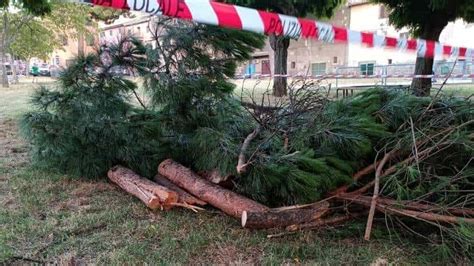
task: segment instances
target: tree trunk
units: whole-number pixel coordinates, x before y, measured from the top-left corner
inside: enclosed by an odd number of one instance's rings
[[[430,96],[430,91],[432,87],[432,78],[414,78],[411,85],[412,91],[415,96],[421,97]],[[416,62],[415,71],[415,75],[429,75],[433,74],[434,58],[417,57]]]
[[[412,92],[415,96],[422,97],[429,96],[432,85],[432,78],[413,78],[411,86]],[[423,39],[427,40],[438,41],[440,35],[442,31],[447,24],[447,22],[445,23],[441,20],[435,22],[429,22],[425,28],[420,36]],[[429,75],[433,74],[434,58],[417,57],[416,61],[415,70],[415,75]]]
[[[312,222],[319,219],[323,216],[328,212],[330,207],[328,202],[323,202],[320,204],[316,205],[311,208],[307,209],[302,209],[276,210],[272,210],[265,212],[248,212],[244,211],[242,215],[241,222],[243,228],[259,229],[282,228],[290,226],[295,225]]]
[[[161,208],[166,210],[174,207],[178,200],[178,194],[170,189],[157,184],[147,179],[141,177],[129,169],[120,166],[116,166],[109,170],[108,175],[110,180],[120,186],[124,190],[140,199],[148,207],[153,210]]]
[[[169,188],[169,189],[174,191],[178,194],[179,198],[178,202],[181,203],[192,205],[198,205],[202,206],[207,205],[207,203],[193,196],[184,190],[174,184],[163,176],[159,174],[158,174],[154,177],[154,181],[160,185]]]
[[[12,55],[10,63],[12,71],[12,83],[17,84],[18,82],[18,80],[17,67],[15,58]]]
[[[84,33],[79,32],[78,35],[78,55],[80,56],[84,56],[85,52],[85,40]]]
[[[8,23],[7,8],[3,8],[3,22],[2,37],[2,41],[0,47],[0,53],[1,61],[2,67],[1,65],[2,71],[2,87],[4,88],[8,88],[9,86],[7,71],[6,65],[7,61],[6,54],[7,43],[8,33]]]
[[[286,37],[280,36],[270,35],[270,44],[274,52],[274,75],[286,75],[287,73],[288,48],[290,44],[290,39]],[[287,77],[274,77],[273,95],[277,97],[281,97],[287,95]]]
[[[200,199],[221,210],[225,213],[233,217],[240,219],[244,211],[257,212],[265,212],[269,210],[269,208],[256,202],[225,189],[202,178],[187,168],[170,159],[163,162],[159,165],[158,172],[178,186],[184,189]]]

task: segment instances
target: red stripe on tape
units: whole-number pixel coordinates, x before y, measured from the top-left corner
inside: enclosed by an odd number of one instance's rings
[[[192,15],[188,7],[185,2],[186,1],[180,0],[181,1],[160,0],[149,0],[152,1],[158,1],[159,3],[160,9],[162,10],[163,14],[168,16],[173,17],[179,18],[187,20],[192,20]]]
[[[452,47],[448,45],[443,45],[443,55],[451,55]]]
[[[409,39],[407,42],[407,48],[408,50],[412,50],[416,51],[417,49],[417,40],[415,39]]]
[[[333,26],[334,32],[335,33],[334,37],[335,41],[347,42],[348,40],[348,36],[347,29],[345,28]]]
[[[432,58],[434,57],[435,49],[435,43],[436,42],[427,40],[426,43],[426,50],[425,57]]]
[[[242,29],[242,23],[240,18],[235,7],[231,5],[226,5],[216,2],[210,2],[210,3],[216,14],[218,19],[219,25],[220,26],[228,27],[236,29]]]
[[[258,11],[259,14],[263,22],[264,26],[264,32],[265,34],[269,34],[282,35],[283,33],[283,27],[282,23],[278,14],[264,11]]]
[[[98,5],[106,7],[110,7],[120,9],[126,9],[128,10],[129,8],[126,0],[94,0],[91,2],[95,5]]]
[[[393,48],[397,47],[397,39],[392,37],[387,37],[385,38],[386,42],[386,46],[388,47],[392,47]]]
[[[314,21],[306,19],[298,19],[299,22],[301,26],[301,35],[305,38],[317,38],[318,36],[318,30]]]
[[[374,43],[374,35],[373,33],[369,33],[363,32],[361,33],[362,39],[362,43],[365,44],[370,47],[373,47]]]

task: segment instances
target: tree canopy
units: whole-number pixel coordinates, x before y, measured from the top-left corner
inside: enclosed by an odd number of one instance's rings
[[[441,0],[370,0],[374,3],[382,3],[390,9],[389,19],[391,24],[398,28],[408,27],[412,32],[415,37],[419,37],[428,40],[438,41],[442,31],[448,23],[457,19],[462,19],[467,22],[474,22],[474,1],[470,0],[457,0],[453,1]],[[414,78],[412,84],[412,89],[414,94],[418,96],[429,96],[432,85],[431,79],[427,78]],[[433,73],[434,58],[428,58],[418,57],[416,63],[415,74],[420,75],[429,75]]]
[[[26,11],[34,15],[38,15],[41,16],[51,12],[51,5],[50,1],[46,0],[0,0],[0,7],[2,8],[6,8],[10,6],[11,5],[13,5]]]
[[[429,32],[436,28],[443,28],[451,21],[453,21],[459,18],[467,22],[474,22],[474,1],[470,0],[458,0],[454,1],[438,0],[371,0],[375,3],[381,3],[387,6],[391,11],[389,18],[391,23],[398,28],[409,27],[415,36],[430,39],[436,38],[436,36],[430,36]]]

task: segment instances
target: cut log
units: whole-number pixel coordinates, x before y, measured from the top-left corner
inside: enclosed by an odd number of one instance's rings
[[[214,170],[212,171],[206,171],[198,172],[197,174],[203,178],[211,182],[227,189],[233,189],[234,187],[234,181],[233,183],[234,176],[230,175],[222,175],[219,170]]]
[[[221,210],[225,213],[233,217],[240,219],[243,211],[262,212],[268,211],[270,209],[265,206],[212,183],[198,176],[196,173],[174,161],[169,159],[161,163],[158,169],[159,173],[164,176],[178,186],[184,189],[193,195],[213,206]]]
[[[147,207],[154,210],[159,208],[167,210],[173,207],[178,201],[178,194],[166,187],[157,184],[149,180],[138,175],[131,170],[121,166],[116,166],[109,170],[108,175],[109,179],[116,184],[129,193],[135,196],[145,203]]]
[[[306,209],[298,209],[276,210],[272,210],[265,212],[250,212],[244,211],[241,218],[242,227],[245,228],[255,229],[259,229],[282,228],[293,225],[312,222],[320,218],[326,214],[329,210],[330,204],[327,202],[323,202],[316,206],[312,206],[312,208]]]
[[[179,187],[167,179],[163,176],[159,174],[158,174],[154,177],[154,181],[158,184],[176,192],[177,193],[179,197],[178,202],[181,203],[192,205],[197,205],[202,206],[207,205],[207,203],[195,197],[189,193]]]

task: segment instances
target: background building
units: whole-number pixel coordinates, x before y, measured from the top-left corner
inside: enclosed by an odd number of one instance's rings
[[[353,44],[328,44],[310,39],[291,40],[288,52],[288,74],[292,75],[299,74],[306,74],[319,75],[327,73],[341,72],[348,73],[344,68],[350,69],[351,74],[361,74],[370,75],[375,74],[383,70],[377,69],[377,65],[408,65],[400,67],[403,74],[408,73],[412,74],[416,57],[416,53],[401,52],[394,50],[371,48]],[[382,4],[373,4],[366,0],[350,0],[337,11],[332,19],[327,22],[337,26],[346,27],[356,31],[371,32],[382,35],[399,38],[411,38],[409,29],[397,29],[389,24],[388,11]],[[474,24],[468,24],[459,20],[447,25],[440,37],[440,42],[456,46],[474,46]],[[267,41],[266,47],[256,52],[253,59],[238,70],[238,74],[272,74],[274,69],[273,51]],[[434,68],[441,68],[438,64],[444,62],[445,58],[434,58],[438,63]]]

